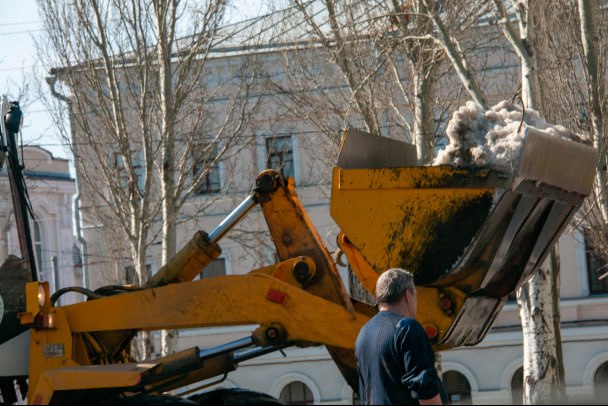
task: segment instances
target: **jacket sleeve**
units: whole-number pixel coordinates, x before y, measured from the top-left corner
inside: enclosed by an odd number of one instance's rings
[[[412,319],[404,319],[398,324],[397,335],[397,342],[400,347],[399,349],[402,356],[405,372],[401,379],[402,384],[410,391],[412,398],[417,399],[429,399],[440,393],[442,385],[434,364],[434,353],[424,330],[418,322]]]

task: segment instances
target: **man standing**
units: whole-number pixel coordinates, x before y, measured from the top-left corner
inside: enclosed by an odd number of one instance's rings
[[[416,291],[412,274],[400,268],[393,268],[384,272],[379,278],[376,285],[376,294],[379,312],[363,326],[358,336],[355,347],[359,380],[359,393],[362,404],[441,404],[446,391],[435,367],[435,356],[425,331],[419,322],[415,320],[417,305]]]

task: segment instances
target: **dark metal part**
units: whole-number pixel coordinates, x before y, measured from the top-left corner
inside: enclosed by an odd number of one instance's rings
[[[263,194],[270,193],[274,192],[278,187],[277,178],[280,175],[275,171],[270,170],[262,172],[257,178],[256,181],[256,191]]]
[[[262,347],[257,347],[250,349],[239,351],[234,353],[232,359],[235,364],[267,354],[275,351],[280,350],[280,347],[272,346],[266,346]]]
[[[277,328],[271,327],[266,331],[266,336],[269,340],[273,340],[277,338],[278,334]]]
[[[11,191],[13,206],[17,227],[21,254],[31,273],[32,281],[37,281],[38,277],[34,253],[28,213],[33,219],[33,215],[27,194],[27,188],[23,174],[23,169],[18,156],[16,138],[21,124],[22,114],[18,102],[11,102],[8,113],[3,117],[6,133],[2,138],[2,149],[7,151],[8,165],[7,169]]]
[[[207,349],[199,351],[199,358],[202,360],[223,354],[231,352],[253,345],[254,343],[253,337],[246,337],[241,339]]]
[[[304,284],[309,281],[311,276],[310,273],[310,268],[308,264],[304,261],[299,261],[294,264],[293,269],[293,274],[295,278],[300,284]]]
[[[441,343],[450,343],[450,347],[463,346],[473,346],[479,343],[484,338],[499,312],[502,308],[506,299],[480,296],[478,297],[469,297],[465,302],[464,306],[456,316],[456,318]]]
[[[505,298],[527,280],[534,270],[540,265],[578,207],[574,202],[579,194],[570,192],[570,198],[555,200],[542,193],[536,194],[523,194],[510,190],[504,193],[473,240],[466,253],[450,273],[435,284],[445,286],[453,284],[458,275],[465,275],[475,269],[488,269],[478,289],[470,293],[452,326],[442,340],[442,344],[449,344],[449,347],[475,345],[482,340],[505,302]]]

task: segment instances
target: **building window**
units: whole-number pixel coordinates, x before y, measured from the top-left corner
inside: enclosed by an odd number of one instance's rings
[[[314,398],[312,392],[308,386],[302,382],[298,381],[290,383],[283,388],[278,399],[285,404],[292,405],[299,404],[297,405],[313,404]]]
[[[195,195],[219,193],[221,189],[220,167],[215,154],[212,154],[212,156],[200,157],[196,160],[192,167],[193,173],[193,179],[198,180],[202,176],[201,182],[195,190]]]
[[[513,405],[518,405],[523,404],[523,367],[521,367],[513,374],[510,385],[511,391],[511,397]]]
[[[594,389],[596,400],[604,402],[608,399],[608,362],[605,362],[597,369],[594,375]]]
[[[42,277],[43,281],[48,279],[43,276],[46,274],[46,271],[43,272],[43,268],[42,266],[43,262],[42,258],[43,252],[43,243],[41,229],[39,221],[33,221],[34,235],[34,242],[33,240],[35,258],[35,262],[38,274]]]
[[[470,385],[466,377],[461,373],[457,371],[447,371],[442,376],[450,404],[472,404],[471,397],[471,390]]]
[[[589,284],[590,294],[608,294],[608,278],[602,276],[608,272],[608,268],[606,263],[597,252],[587,231],[585,234],[585,244],[588,280]]]
[[[195,280],[200,279],[226,275],[226,262],[225,258],[217,258],[204,268],[204,269]]]
[[[266,166],[267,168],[276,170],[280,172],[286,177],[294,177],[294,165],[293,148],[291,136],[278,136],[274,137],[266,137],[266,149],[267,155]]]
[[[129,186],[129,175],[127,172],[126,167],[125,156],[118,152],[113,152],[113,161],[117,176],[117,181],[124,190]],[[143,161],[144,159],[142,150],[131,154],[131,160],[134,172],[137,179],[137,185],[132,185],[142,190],[144,186],[144,182]]]

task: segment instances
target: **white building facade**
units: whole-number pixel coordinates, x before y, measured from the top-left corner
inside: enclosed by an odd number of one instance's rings
[[[37,146],[24,146],[22,153],[25,178],[34,218],[30,225],[30,229],[35,259],[40,280],[49,281],[51,293],[68,286],[82,286],[82,273],[78,263],[74,261],[75,245],[73,225],[73,198],[76,191],[75,182],[70,173],[68,160],[54,157],[49,151]],[[0,203],[0,211],[2,218],[0,237],[0,258],[7,258],[10,254],[21,258],[21,252],[6,168],[3,168],[0,177],[0,186],[5,197]],[[79,297],[68,294],[61,299],[62,304],[74,303]]]

